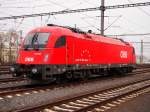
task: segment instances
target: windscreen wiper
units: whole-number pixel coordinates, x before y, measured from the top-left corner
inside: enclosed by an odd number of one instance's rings
[[[38,37],[38,33],[35,33],[35,34],[32,39],[32,45],[34,50],[39,50],[39,46]]]

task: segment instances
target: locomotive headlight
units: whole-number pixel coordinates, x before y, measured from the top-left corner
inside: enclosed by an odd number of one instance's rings
[[[44,57],[44,62],[47,62],[49,57],[49,55],[47,53]]]
[[[10,71],[13,72],[15,72],[15,68],[14,67],[10,67]]]
[[[35,68],[33,68],[32,71],[32,73],[35,73],[33,74],[37,73],[38,70]]]

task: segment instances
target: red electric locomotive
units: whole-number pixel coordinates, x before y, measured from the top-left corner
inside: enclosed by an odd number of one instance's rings
[[[51,80],[63,78],[69,79],[76,78],[86,78],[94,73],[101,74],[105,72],[114,73],[127,73],[132,71],[135,65],[135,52],[133,46],[126,42],[118,39],[115,39],[102,36],[84,32],[78,29],[69,27],[60,26],[49,24],[48,26],[44,27],[37,28],[29,32],[24,41],[19,51],[18,57],[15,65],[11,67],[11,70],[14,74],[14,76],[26,75],[29,78],[35,80]]]

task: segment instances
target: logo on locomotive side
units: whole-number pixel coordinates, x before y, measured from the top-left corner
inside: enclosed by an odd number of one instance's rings
[[[128,58],[128,52],[126,51],[120,51],[120,57],[123,58]]]
[[[34,60],[34,58],[32,57],[25,57],[25,62],[33,62]]]

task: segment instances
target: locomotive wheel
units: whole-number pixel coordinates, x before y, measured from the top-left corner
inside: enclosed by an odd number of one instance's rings
[[[67,80],[66,79],[65,74],[57,74],[56,77],[56,81],[55,79],[56,84],[59,84],[66,83]]]
[[[120,73],[121,75],[125,75],[127,73],[127,69],[125,68],[121,68]]]
[[[73,78],[76,79],[80,79],[81,77],[81,72],[79,71],[73,73]]]
[[[90,69],[86,71],[87,75],[87,79],[88,78],[92,76],[92,73]]]
[[[117,70],[117,74],[120,75],[125,75],[127,73],[127,69],[125,68],[121,68]]]
[[[60,84],[61,82],[61,78],[59,74],[58,76],[56,76],[55,80],[56,84]]]
[[[80,76],[82,80],[87,80],[89,76],[87,72],[85,71],[84,70]]]
[[[14,76],[12,77],[17,77],[21,76],[21,73],[17,72],[12,74]]]
[[[72,72],[68,72],[67,74],[66,72],[66,78],[68,79],[72,79],[73,77],[73,76]]]
[[[127,70],[128,73],[131,73],[133,70],[132,66],[131,68],[130,66]]]

